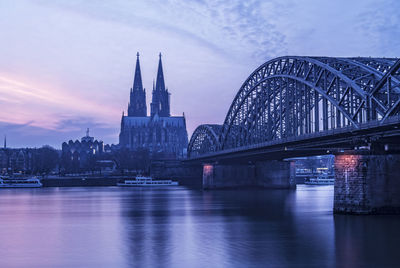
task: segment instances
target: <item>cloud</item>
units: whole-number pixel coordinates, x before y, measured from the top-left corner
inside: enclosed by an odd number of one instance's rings
[[[44,128],[32,125],[32,122],[22,123],[24,124],[18,124],[0,121],[0,134],[7,136],[7,143],[9,147],[17,147],[21,146],[26,147],[40,147],[45,144],[50,145],[60,150],[62,142],[66,141],[79,139],[84,136],[87,128],[91,129],[89,134],[97,139],[102,140],[106,143],[118,143],[118,131],[114,126],[110,126],[105,124],[96,122],[96,119],[84,117],[74,117],[76,118],[60,119],[57,123],[57,127],[53,129]]]
[[[61,116],[66,114],[83,113],[89,115],[103,116],[104,119],[110,116],[110,110],[93,101],[69,94],[67,90],[55,88],[51,86],[36,86],[18,79],[10,78],[0,73],[0,102],[2,106],[2,112],[0,116],[1,121],[17,123],[23,124],[28,118],[32,118],[30,124],[39,127],[52,129],[58,127],[57,122]],[[57,111],[56,113],[51,111]]]
[[[375,53],[375,55],[383,55],[391,57],[399,57],[400,53],[400,12],[399,14],[400,6],[400,1],[395,0],[387,1],[376,1],[368,5],[366,10],[357,16],[356,28],[363,33],[362,34],[368,38],[368,44]]]
[[[287,45],[285,41],[285,35],[277,30],[274,22],[281,11],[290,6],[290,2],[249,0],[250,1],[215,1],[211,0],[197,1],[153,0],[144,2],[138,1],[120,1],[104,2],[100,4],[96,1],[40,1],[35,2],[42,5],[78,13],[82,16],[94,18],[100,20],[123,24],[132,27],[143,27],[154,31],[170,33],[197,42],[223,56],[240,60],[247,59],[256,60],[263,59],[285,54]]]
[[[161,4],[163,9],[169,18],[173,18],[173,22],[176,28],[180,27],[198,36],[203,40],[207,40],[217,47],[226,52],[231,57],[241,60],[245,59],[253,61],[268,58],[286,53],[286,46],[284,34],[276,30],[276,26],[274,22],[280,10],[288,6],[285,4],[281,4],[280,1],[269,1],[269,2],[253,0],[247,1],[213,1],[209,0],[199,1],[171,1],[158,1],[157,5]]]

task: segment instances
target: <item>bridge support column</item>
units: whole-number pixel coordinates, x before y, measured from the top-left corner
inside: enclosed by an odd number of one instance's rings
[[[217,164],[203,164],[203,189],[231,188],[240,187],[261,187],[265,188],[288,189],[296,187],[295,178],[294,162],[271,160],[259,162],[253,164],[231,164],[227,165]]]
[[[254,165],[232,165],[210,164],[203,164],[203,189],[233,188],[247,186],[254,186]]]
[[[335,156],[335,177],[334,200],[334,213],[360,214],[400,214],[400,154],[373,155],[369,154],[346,153]]]
[[[186,164],[178,160],[161,160],[159,161],[152,161],[150,168],[150,173],[151,177],[162,179],[171,179],[175,181],[178,181],[180,185],[187,185],[200,187],[202,184],[202,166],[199,164]]]
[[[289,189],[296,189],[295,174],[295,170],[294,161],[267,160],[269,161],[256,162],[256,181],[257,185],[266,188]]]

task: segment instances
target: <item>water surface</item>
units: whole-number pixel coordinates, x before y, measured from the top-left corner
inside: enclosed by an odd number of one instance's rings
[[[297,190],[240,190],[204,191],[182,187],[150,189],[109,187],[18,189],[0,189],[0,267],[399,267],[400,216],[349,216],[332,214],[333,186],[312,186],[298,185]]]

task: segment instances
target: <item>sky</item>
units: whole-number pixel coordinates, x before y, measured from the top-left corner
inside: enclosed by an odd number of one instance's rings
[[[47,144],[59,149],[63,141],[80,139],[89,127],[91,136],[108,143],[117,144],[122,111],[127,110],[130,88],[133,82],[136,53],[140,53],[143,83],[147,91],[148,112],[151,95],[152,83],[156,76],[159,52],[162,56],[166,85],[171,93],[171,114],[178,115],[185,113],[189,136],[199,124],[209,123],[222,124],[233,99],[245,79],[260,65],[270,59],[283,55],[400,57],[400,1],[394,0],[327,0],[269,0],[230,1],[208,0],[149,0],[145,1],[101,0],[0,0],[0,138],[7,136],[7,146],[12,147],[39,147]]]

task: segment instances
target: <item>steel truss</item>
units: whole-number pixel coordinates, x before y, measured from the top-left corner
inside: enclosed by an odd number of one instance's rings
[[[357,129],[364,123],[372,121],[378,121],[382,123],[389,117],[400,113],[400,60],[393,58],[342,58],[285,56],[268,61],[255,70],[242,85],[232,103],[222,126],[218,126],[219,132],[214,130],[212,134],[206,126],[211,125],[201,125],[194,133],[189,144],[188,152],[195,152],[199,154],[250,145],[283,138],[303,135],[351,126]],[[216,141],[215,135],[219,136]]]
[[[194,157],[205,153],[214,152],[220,149],[219,141],[219,136],[221,132],[222,125],[203,124],[197,127],[192,136],[188,145],[188,157]]]

